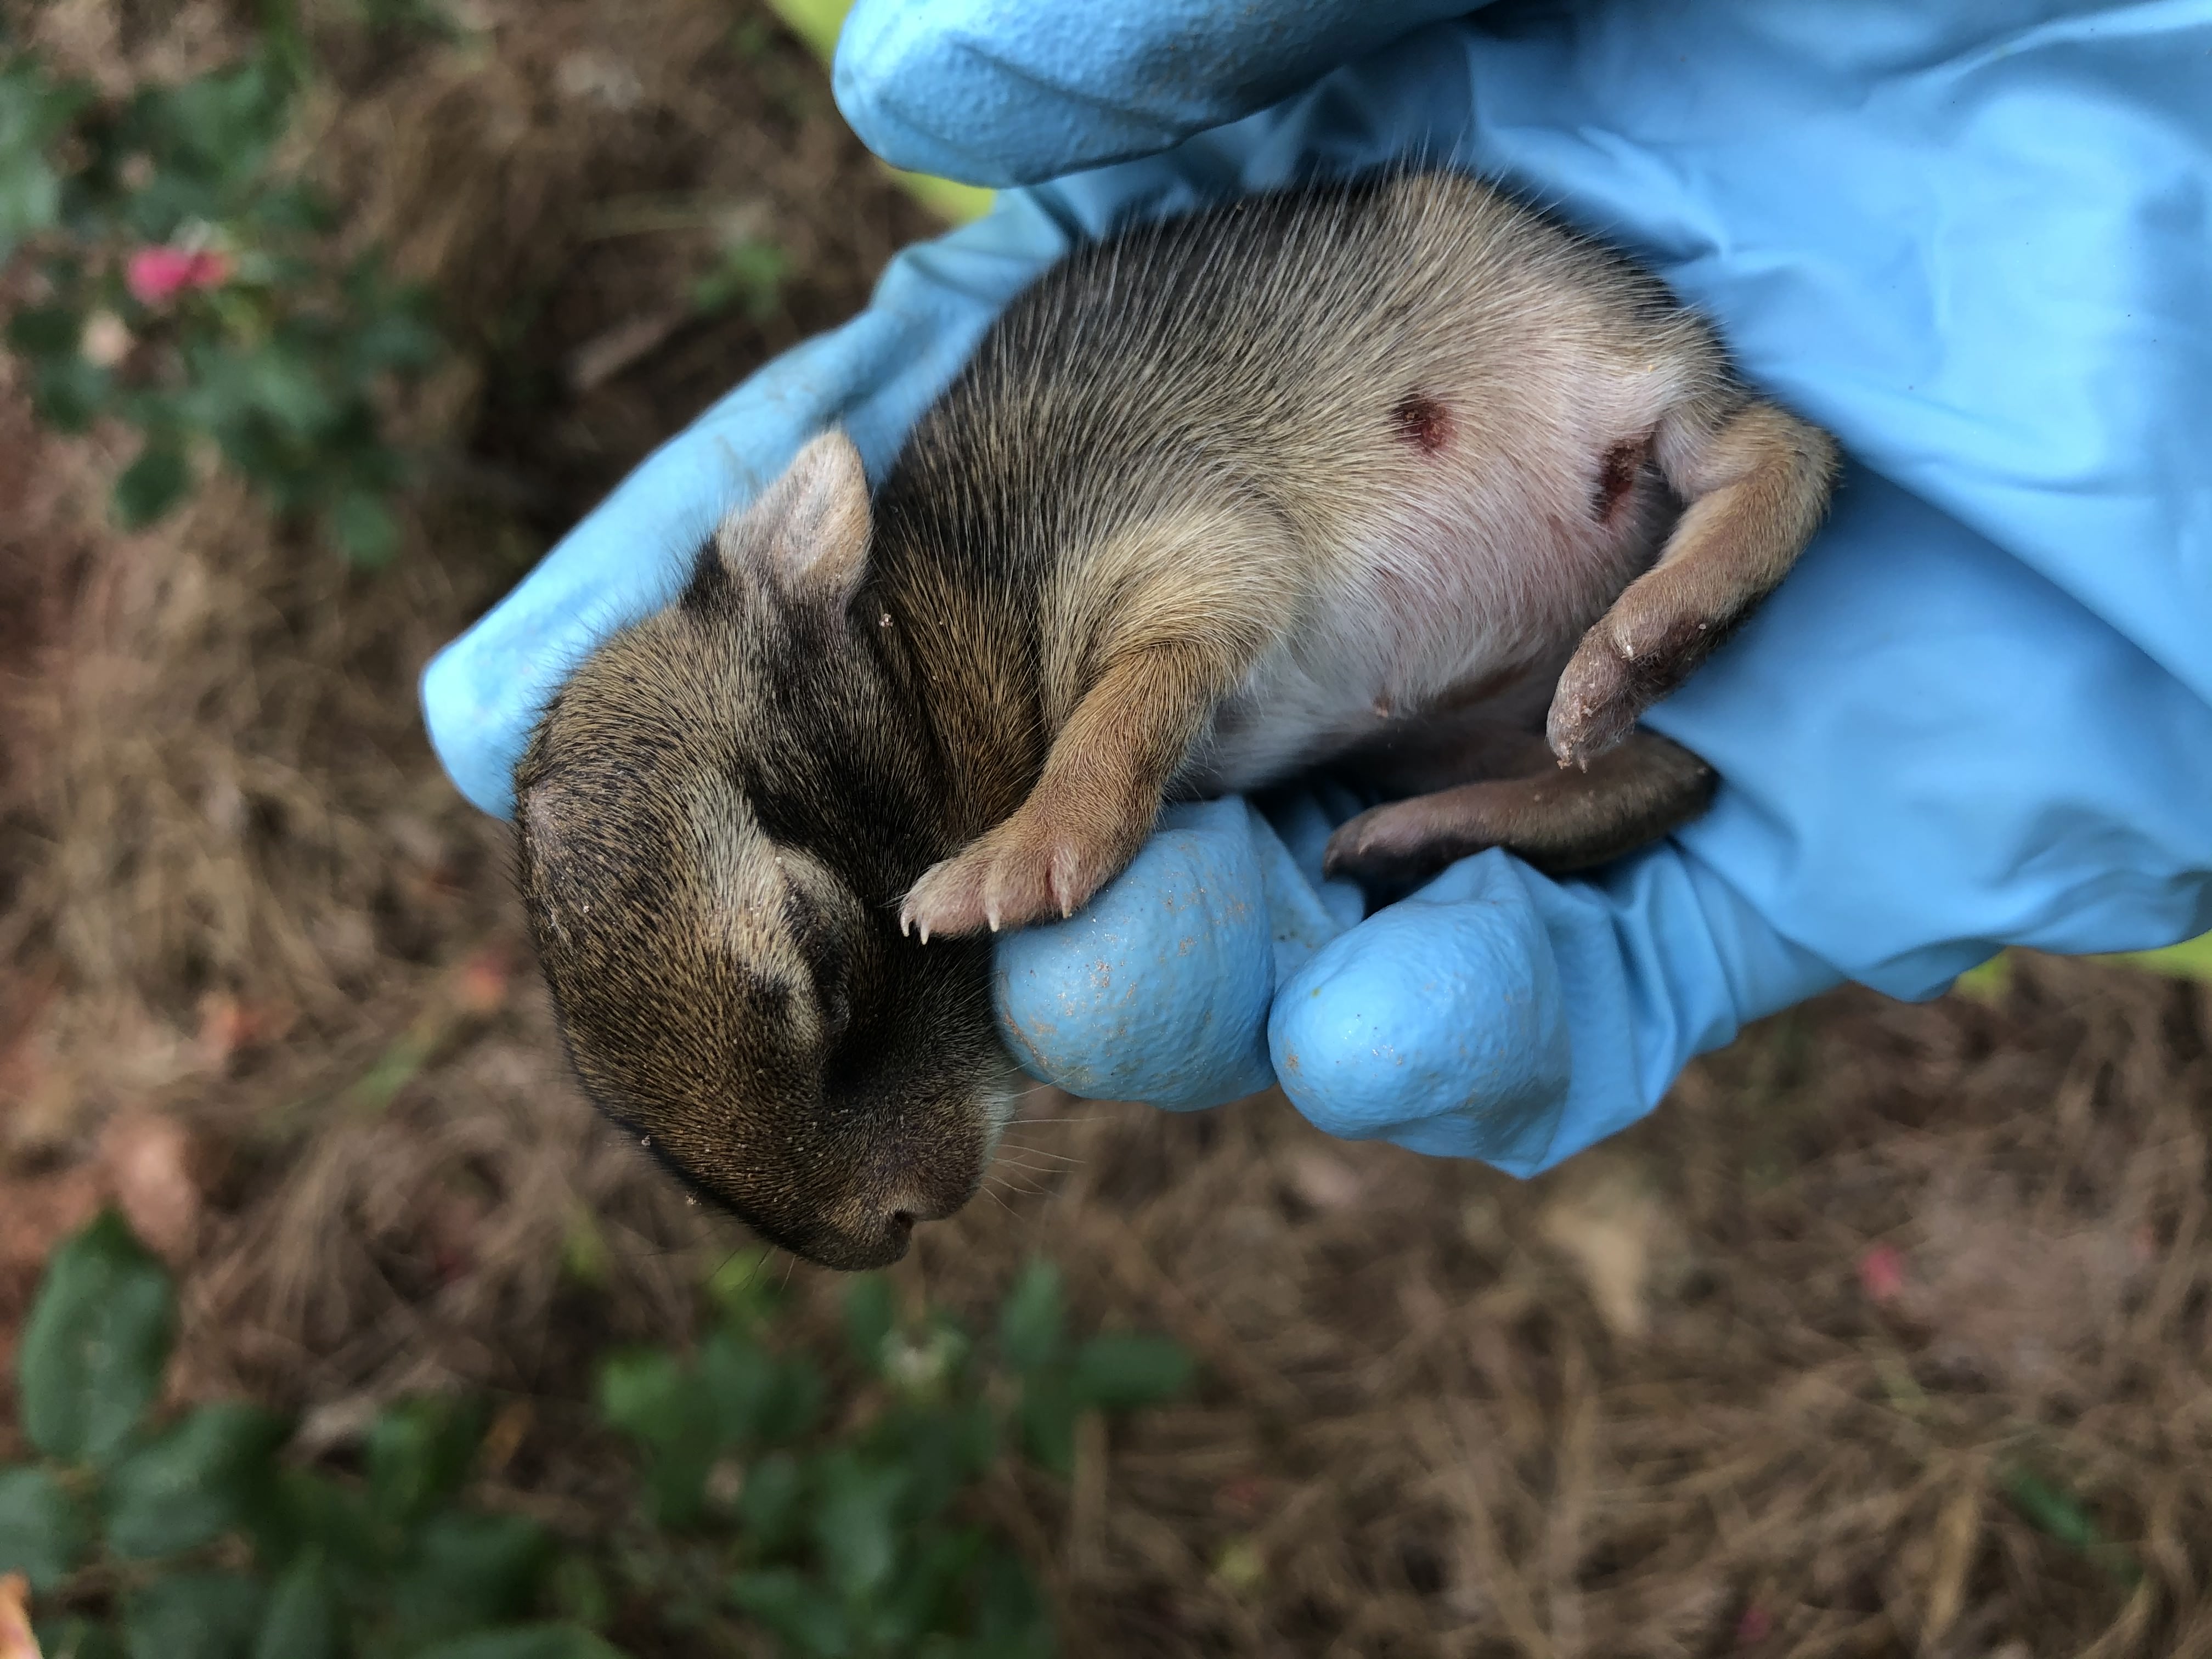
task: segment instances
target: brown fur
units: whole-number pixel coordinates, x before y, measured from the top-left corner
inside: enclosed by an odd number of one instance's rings
[[[1134,230],[1072,257],[1008,308],[949,392],[920,422],[872,504],[851,446],[829,433],[705,550],[682,601],[606,642],[552,703],[517,775],[524,890],[564,1031],[587,1087],[686,1177],[793,1249],[846,1266],[896,1255],[913,1221],[965,1201],[1004,1115],[981,931],[1072,913],[1123,866],[1169,796],[1253,787],[1328,760],[1387,762],[1394,738],[1449,719],[1482,736],[1428,748],[1429,795],[1355,818],[1331,845],[1333,867],[1388,882],[1493,844],[1561,869],[1614,857],[1701,811],[1714,780],[1697,757],[1632,727],[1783,576],[1819,518],[1834,460],[1826,437],[1740,388],[1707,329],[1635,270],[1470,179],[1431,173],[1285,193]]]

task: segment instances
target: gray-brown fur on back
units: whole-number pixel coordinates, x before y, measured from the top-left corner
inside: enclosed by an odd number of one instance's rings
[[[1633,266],[1474,180],[1429,173],[1255,197],[1185,218],[1139,226],[1072,255],[1012,303],[944,398],[919,422],[877,501],[880,571],[892,581],[912,557],[1005,603],[1007,623],[1036,636],[1046,714],[1063,715],[1150,573],[1113,567],[1115,535],[1184,504],[1231,505],[1280,528],[1287,548],[1258,572],[1206,571],[1179,557],[1164,578],[1192,594],[1184,613],[1215,605],[1218,628],[1269,636],[1283,629],[1285,599],[1382,608],[1433,595],[1387,592],[1374,571],[1322,568],[1359,539],[1352,521],[1379,499],[1419,494],[1434,466],[1405,428],[1431,416],[1414,399],[1443,401],[1454,448],[1533,471],[1557,463],[1534,436],[1607,419],[1600,368],[1631,382],[1657,373],[1668,399],[1695,395],[1721,409],[1742,398],[1705,325]],[[1572,591],[1522,570],[1488,593],[1492,615],[1510,615],[1529,656],[1569,646],[1657,546],[1665,495],[1647,476],[1630,553]],[[1545,478],[1579,506],[1605,483],[1595,464],[1584,479]],[[1267,576],[1265,592],[1234,581],[1237,574]]]

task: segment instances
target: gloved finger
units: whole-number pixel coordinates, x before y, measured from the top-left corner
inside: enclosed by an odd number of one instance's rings
[[[871,149],[898,167],[995,187],[1026,184],[1150,154],[1264,107],[1344,64],[1434,21],[1472,10],[1468,0],[1334,0],[1295,6],[1219,5],[1209,0],[1149,0],[1078,10],[1024,0],[859,0],[846,20],[835,58],[834,87],[840,109]]]
[[[1636,1121],[1656,1104],[1689,1057],[1729,1042],[1743,1022],[1837,984],[1835,969],[1780,938],[1733,888],[1669,843],[1625,864],[1602,881],[1554,882],[1498,850],[1463,860],[1411,898],[1386,908],[1329,944],[1279,988],[1269,1028],[1270,1060],[1286,1095],[1308,1120],[1342,1139],[1382,1139],[1426,1154],[1478,1158],[1518,1176],[1534,1175]]]
[[[654,453],[581,522],[495,608],[428,665],[421,687],[426,724],[439,758],[460,790],[481,809],[501,817],[511,812],[511,775],[530,728],[547,698],[605,635],[667,603],[714,523],[775,477],[804,440],[830,423],[843,422],[873,475],[880,477],[914,419],[950,380],[1006,300],[1064,252],[1071,232],[1066,220],[1025,196],[1006,198],[990,216],[937,241],[907,250],[890,264],[867,309],[852,322],[774,361]]]
[[[1174,1110],[1211,1107],[1257,1091],[1273,1081],[1266,1040],[1274,987],[1359,917],[1360,896],[1347,883],[1320,883],[1317,854],[1310,872],[1267,821],[1238,799],[1169,809],[1157,833],[1127,868],[1073,919],[1015,932],[997,945],[996,1000],[1001,1031],[1030,1073],[1085,1098],[1140,1100]]]

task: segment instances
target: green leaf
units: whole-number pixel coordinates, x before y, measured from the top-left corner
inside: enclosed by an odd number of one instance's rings
[[[1109,1411],[1127,1411],[1169,1399],[1186,1388],[1195,1368],[1188,1352],[1168,1338],[1141,1334],[1112,1334],[1092,1338],[1080,1347],[1073,1364],[1073,1392],[1080,1404]]]
[[[852,1650],[853,1635],[845,1609],[825,1588],[787,1569],[775,1569],[738,1575],[728,1586],[730,1601],[782,1639],[789,1647],[814,1659],[839,1659]]]
[[[44,152],[90,97],[90,89],[77,83],[54,81],[38,61],[26,55],[0,68],[0,263],[9,257],[17,240],[52,226],[59,215],[60,182]]]
[[[381,372],[415,373],[427,368],[441,356],[445,342],[423,315],[427,305],[423,296],[403,293],[395,295],[362,284],[351,297],[360,314],[347,340],[348,351],[359,373],[372,375]]]
[[[416,1532],[407,1562],[391,1584],[388,1604],[399,1627],[421,1640],[468,1633],[516,1618],[529,1609],[550,1553],[550,1540],[537,1525],[518,1516],[445,1513],[433,1516]]]
[[[1031,1461],[1065,1479],[1073,1473],[1074,1425],[1079,1410],[1066,1375],[1057,1369],[1034,1373],[1024,1381],[1018,1417],[1024,1451]]]
[[[747,1471],[738,1499],[738,1516],[757,1554],[769,1557],[787,1550],[796,1539],[803,1516],[801,1504],[805,1487],[805,1474],[798,1460],[788,1452],[773,1452],[757,1460]]]
[[[918,1637],[933,1632],[947,1632],[957,1627],[963,1582],[983,1550],[986,1538],[977,1528],[936,1528],[915,1537],[911,1556],[880,1602],[869,1633],[879,1650],[908,1651]]]
[[[110,1210],[55,1251],[26,1326],[17,1360],[22,1426],[33,1444],[46,1455],[69,1462],[105,1463],[120,1448],[158,1391],[171,1340],[174,1305],[167,1273],[137,1241],[119,1216]]]
[[[778,1389],[781,1368],[775,1358],[745,1335],[726,1329],[713,1332],[701,1346],[699,1382],[713,1414],[713,1441],[717,1449],[728,1451],[752,1439]]]
[[[76,354],[85,329],[85,317],[82,307],[63,302],[18,310],[9,320],[7,329],[8,343],[15,349],[30,357],[45,357]]]
[[[2074,1493],[2020,1466],[2004,1470],[2002,1478],[2005,1496],[2028,1522],[2056,1540],[2087,1558],[2121,1581],[2131,1583],[2139,1579],[2141,1570],[2130,1550],[2107,1539],[2080,1498]]]
[[[1053,1263],[1040,1258],[1028,1262],[1001,1307],[999,1339],[1001,1352],[1007,1365],[1018,1373],[1030,1372],[1051,1362],[1062,1344],[1065,1320],[1060,1276]]]
[[[635,1349],[610,1354],[600,1364],[598,1390],[600,1415],[609,1425],[650,1445],[662,1442],[682,1410],[682,1400],[689,1382],[674,1355],[659,1349]]]
[[[189,1573],[158,1578],[125,1598],[123,1635],[129,1659],[248,1659],[260,1621],[264,1596],[261,1585],[244,1575],[229,1573]]]
[[[78,1562],[88,1542],[85,1519],[76,1499],[48,1471],[31,1466],[0,1471],[0,1572],[21,1572],[35,1591],[53,1588]]]
[[[696,310],[710,315],[737,306],[753,322],[766,322],[775,316],[781,300],[783,287],[791,269],[789,256],[778,245],[756,239],[740,241],[725,248],[715,269],[692,285],[691,300]]]
[[[899,1543],[898,1504],[908,1481],[904,1469],[866,1462],[848,1453],[838,1451],[823,1460],[820,1501],[812,1518],[815,1541],[833,1583],[848,1601],[866,1601],[884,1587],[897,1561]]]
[[[105,1501],[108,1547],[122,1557],[143,1559],[192,1549],[244,1524],[267,1500],[270,1487],[272,1455],[286,1438],[289,1429],[283,1419],[245,1404],[229,1403],[199,1407],[155,1440],[134,1451],[116,1466],[106,1485]]]
[[[610,1249],[597,1216],[588,1205],[578,1199],[570,1200],[562,1237],[561,1256],[563,1273],[570,1281],[586,1290],[604,1292],[611,1283]]]
[[[980,1398],[939,1408],[896,1415],[885,1419],[880,1440],[908,1471],[910,1481],[908,1512],[915,1520],[925,1520],[937,1514],[959,1490],[987,1469],[996,1451],[997,1425],[988,1402]]]
[[[614,1600],[599,1570],[588,1555],[571,1552],[556,1562],[548,1577],[547,1605],[573,1622],[593,1629],[601,1629],[613,1619],[616,1610]]]
[[[44,1659],[123,1659],[123,1651],[114,1633],[80,1616],[71,1616],[67,1619],[34,1621],[33,1632]]]
[[[404,1526],[460,1491],[481,1443],[488,1416],[482,1402],[448,1395],[399,1401],[385,1409],[370,1429],[363,1453],[371,1505],[381,1520]]]
[[[773,1385],[758,1407],[753,1433],[762,1443],[771,1445],[793,1443],[806,1433],[817,1419],[826,1390],[820,1373],[803,1358],[793,1357],[782,1361],[777,1369]]]
[[[190,481],[189,462],[182,449],[173,441],[150,438],[137,459],[118,480],[113,494],[118,520],[125,529],[137,530],[150,525],[166,514],[183,494]]]
[[[619,1650],[587,1629],[571,1624],[537,1624],[501,1632],[483,1633],[448,1640],[420,1650],[411,1659],[623,1659]]]
[[[279,1468],[272,1504],[253,1518],[253,1541],[258,1561],[270,1568],[283,1567],[311,1553],[321,1554],[332,1575],[349,1591],[380,1582],[394,1545],[386,1531],[375,1524],[365,1492],[309,1470]]]
[[[311,1551],[296,1562],[276,1585],[252,1650],[252,1659],[340,1659],[344,1650],[338,1607],[334,1589],[319,1554]]]
[[[650,1510],[659,1525],[677,1529],[695,1524],[703,1509],[706,1480],[716,1449],[719,1411],[703,1382],[665,1352],[647,1350],[617,1354],[602,1364],[599,1390],[601,1413],[609,1423],[637,1439],[647,1451],[645,1482]]]
[[[74,353],[40,360],[33,378],[33,403],[40,419],[58,432],[74,434],[85,430],[99,413],[108,405],[114,382],[109,371]]]
[[[896,1312],[894,1286],[882,1273],[865,1273],[855,1278],[848,1287],[842,1304],[846,1334],[856,1358],[871,1370],[881,1372],[886,1345],[896,1325]]]
[[[139,93],[126,119],[125,141],[157,159],[157,174],[141,194],[162,199],[174,210],[220,220],[261,177],[270,147],[286,125],[292,79],[280,62],[256,59],[169,86],[149,88]]]
[[[324,195],[309,183],[296,179],[276,182],[264,179],[244,216],[256,228],[283,237],[294,234],[322,234],[334,229],[338,217]],[[296,275],[307,262],[272,255],[269,256],[269,274],[274,283],[300,286],[310,278]]]
[[[364,21],[373,29],[410,30],[436,40],[451,41],[465,38],[463,27],[434,0],[356,0]]]
[[[2104,1542],[2102,1533],[2077,1498],[2028,1471],[2016,1468],[2004,1474],[2004,1486],[2007,1496],[2033,1525],[2057,1540],[2083,1553],[2094,1549]]]
[[[93,97],[92,88],[79,82],[57,80],[35,55],[15,54],[0,70],[0,157],[11,159],[41,151]]]
[[[398,549],[400,534],[397,520],[386,501],[371,492],[351,489],[341,495],[328,514],[329,534],[338,550],[352,564],[363,568],[379,568],[389,564]]]
[[[1055,1649],[1051,1607],[1022,1560],[1009,1551],[994,1551],[983,1563],[975,1634],[989,1652],[1012,1659],[1048,1659]]]
[[[244,359],[240,366],[246,398],[257,408],[294,437],[307,437],[325,431],[335,423],[337,412],[336,404],[313,363],[300,351],[273,343]]]

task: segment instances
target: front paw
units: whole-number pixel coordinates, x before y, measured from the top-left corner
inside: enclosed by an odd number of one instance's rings
[[[1018,927],[1055,916],[1066,918],[1079,908],[1120,866],[1115,848],[1079,829],[1054,823],[1048,815],[1024,810],[954,855],[926,871],[908,894],[901,912],[902,933],[918,931],[921,939]]]

